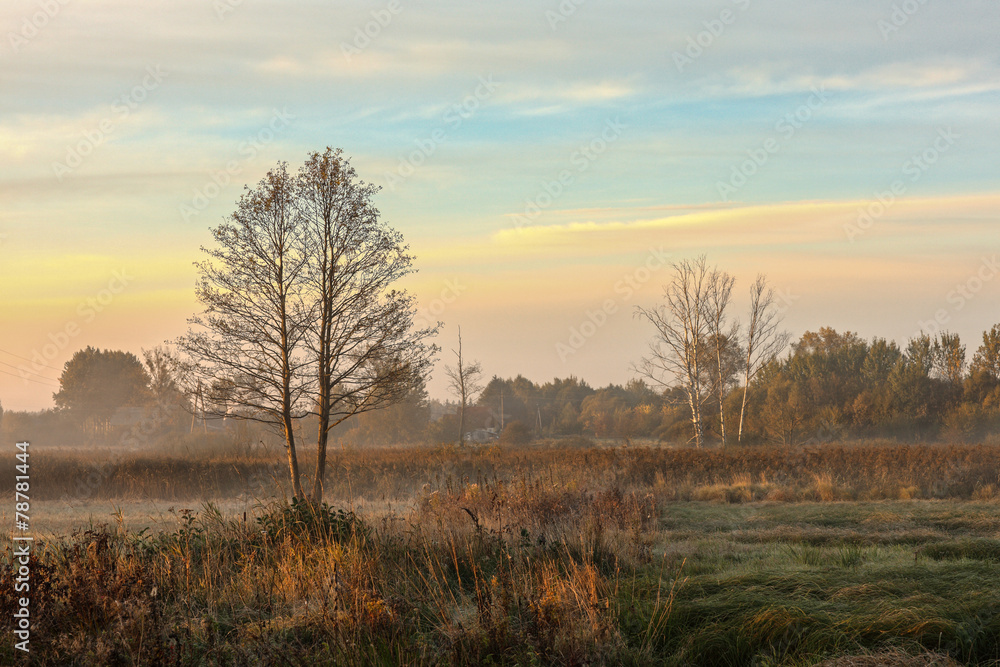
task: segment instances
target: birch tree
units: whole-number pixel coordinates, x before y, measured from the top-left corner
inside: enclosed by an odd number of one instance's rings
[[[735,369],[730,361],[730,349],[738,334],[738,323],[728,323],[727,312],[736,278],[727,273],[713,269],[707,281],[706,308],[710,331],[710,353],[714,356],[713,381],[718,403],[720,427],[720,435],[723,447],[726,445],[725,396]]]
[[[663,303],[650,309],[637,307],[637,316],[648,321],[656,328],[657,336],[650,345],[648,354],[637,369],[643,375],[661,386],[669,386],[672,381],[679,383],[683,390],[690,410],[694,441],[697,447],[704,445],[704,426],[702,420],[702,406],[706,398],[703,388],[703,370],[701,366],[701,356],[712,330],[708,306],[712,272],[706,265],[706,257],[703,255],[694,260],[684,260],[673,265],[674,273],[671,282],[664,287]]]
[[[742,441],[749,386],[767,363],[785,349],[789,340],[789,333],[779,330],[783,317],[775,302],[774,290],[767,285],[766,276],[759,274],[750,289],[750,303],[746,333],[743,386],[738,435],[738,443]]]

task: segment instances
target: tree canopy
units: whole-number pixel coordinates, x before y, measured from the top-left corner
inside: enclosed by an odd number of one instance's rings
[[[78,420],[94,430],[100,431],[107,430],[112,416],[121,407],[142,405],[149,399],[151,379],[140,360],[132,353],[116,350],[103,350],[89,346],[76,352],[66,364],[59,379],[61,389],[53,395],[57,408],[68,411]]]
[[[415,328],[415,301],[395,284],[414,270],[402,236],[383,222],[371,199],[379,189],[361,181],[341,151],[328,148],[323,153],[313,152],[294,177],[281,162],[241,198],[233,214],[213,231],[215,247],[204,249],[208,259],[198,264],[200,278],[196,294],[204,310],[191,320],[192,328],[177,344],[193,361],[194,374],[212,395],[211,408],[239,419],[255,420],[275,427],[284,437],[294,496],[305,499],[299,473],[295,424],[309,415],[317,420],[317,459],[310,501],[322,501],[328,435],[337,425],[354,416],[404,400],[427,372],[436,347],[424,343],[437,327]]]

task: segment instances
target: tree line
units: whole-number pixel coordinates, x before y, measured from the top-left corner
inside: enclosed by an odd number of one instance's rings
[[[956,335],[918,336],[903,347],[879,337],[867,342],[851,332],[840,333],[829,327],[804,333],[784,355],[773,358],[749,385],[743,445],[792,445],[855,437],[882,437],[925,440],[978,440],[1000,429],[1000,323],[985,331],[968,364],[962,361],[966,349]],[[537,383],[520,375],[507,378],[493,376],[468,404],[477,413],[467,426],[503,423],[508,431],[522,431],[534,438],[582,436],[626,442],[641,438],[677,444],[694,441],[686,390],[680,387],[656,388],[642,378],[596,388],[576,376]],[[183,390],[171,369],[178,369],[179,360],[163,347],[145,351],[141,359],[127,352],[89,348],[77,352],[67,365],[55,410],[34,414],[7,411],[4,430],[27,429],[35,432],[59,425],[73,425],[101,440],[129,435],[129,426],[110,427],[110,418],[119,407],[145,407],[154,411],[155,425],[148,427],[151,445],[162,435],[202,430],[201,422],[195,417],[196,390]],[[455,442],[459,429],[459,405],[430,399],[423,379],[418,379],[398,402],[347,420],[330,433],[340,442],[356,446],[395,444],[437,444]],[[737,431],[744,393],[742,369],[730,377],[723,408],[730,434]],[[717,395],[703,395],[704,438],[707,443],[722,444]],[[315,432],[316,417],[304,420],[300,431]],[[103,391],[109,382],[124,389],[110,393]]]
[[[241,196],[232,215],[211,230],[213,242],[197,266],[196,295],[202,309],[171,347],[144,351],[142,360],[127,352],[86,347],[65,364],[53,411],[39,415],[6,414],[4,429],[62,421],[95,437],[115,435],[115,416],[122,407],[151,408],[157,417],[149,433],[181,431],[199,415],[253,422],[280,435],[295,497],[321,502],[328,443],[465,442],[468,430],[492,425],[512,444],[529,438],[580,435],[625,440],[648,438],[698,446],[767,443],[793,444],[834,437],[873,436],[980,438],[1000,424],[1000,324],[987,331],[968,365],[965,346],[956,334],[919,335],[901,347],[880,337],[869,341],[825,327],[790,344],[773,291],[762,274],[749,285],[747,311],[733,312],[736,278],[700,257],[676,262],[659,304],[635,312],[650,328],[651,342],[628,384],[594,388],[574,376],[538,384],[521,376],[482,383],[483,366],[464,353],[461,337],[445,372],[458,403],[446,406],[428,399],[425,383],[439,348],[429,342],[441,325],[417,328],[415,299],[396,284],[416,269],[401,235],[383,222],[372,200],[379,189],[360,180],[340,149],[311,153],[295,175],[281,162]],[[315,451],[314,479],[307,497],[297,457],[304,436]]]

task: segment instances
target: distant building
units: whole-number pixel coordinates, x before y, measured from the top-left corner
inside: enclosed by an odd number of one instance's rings
[[[499,437],[498,429],[491,428],[487,429],[477,429],[466,433],[464,440],[469,443],[476,444],[485,444],[497,441]]]
[[[484,429],[492,429],[498,432],[500,428],[500,417],[495,411],[488,407],[482,406],[468,406],[465,412],[465,422],[466,428],[471,430]]]

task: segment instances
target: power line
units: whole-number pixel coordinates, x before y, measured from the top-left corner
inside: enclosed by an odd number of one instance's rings
[[[0,352],[2,352],[26,361],[29,361],[37,365],[52,369],[53,370],[62,371],[62,369],[57,368],[49,366],[45,364],[41,364],[33,360],[10,352],[2,349],[0,349]]]
[[[0,373],[8,375],[14,377],[18,377],[25,381],[32,382],[48,386],[57,387],[61,385],[57,384],[42,382],[28,378],[22,377],[13,373],[8,372],[0,369]]]
[[[23,373],[27,373],[48,380],[56,382],[57,380],[48,377],[32,371],[29,371],[21,367],[17,367],[13,365],[4,362],[0,362],[0,364],[13,368]]]

